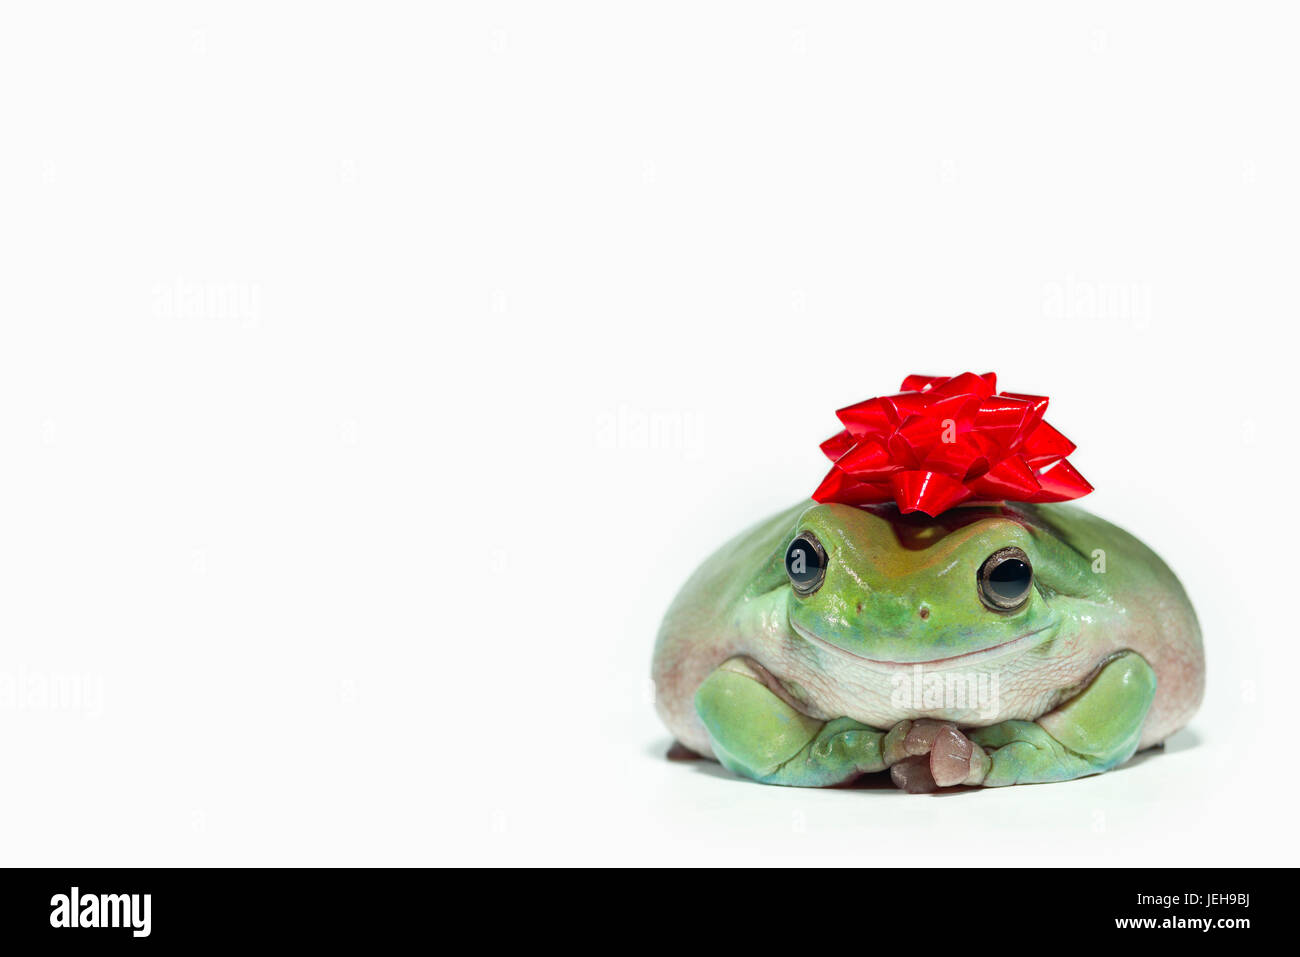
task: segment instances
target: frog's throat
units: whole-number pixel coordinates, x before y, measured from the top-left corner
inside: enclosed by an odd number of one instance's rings
[[[896,661],[872,659],[847,650],[816,635],[791,619],[789,623],[796,634],[810,642],[868,665],[885,670],[906,670],[917,666],[932,667],[947,667],[951,665],[968,666],[993,658],[1018,653],[1034,643],[1035,637],[1057,626],[1058,622],[1053,622],[1004,642],[985,648],[952,656],[922,661]]]

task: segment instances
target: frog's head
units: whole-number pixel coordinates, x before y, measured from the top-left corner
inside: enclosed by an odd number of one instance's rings
[[[957,508],[938,518],[901,514],[893,507],[860,508],[841,504],[823,504],[805,509],[784,543],[781,563],[789,593],[789,622],[803,639],[882,665],[967,663],[1024,652],[1054,642],[1064,618],[1058,596],[1082,596],[1091,589],[1086,559],[1057,536],[1032,507]]]

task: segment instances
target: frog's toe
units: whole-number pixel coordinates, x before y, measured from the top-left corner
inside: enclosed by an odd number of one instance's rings
[[[948,787],[981,783],[986,773],[989,762],[986,752],[953,725],[949,724],[941,728],[934,737],[929,754],[929,766],[932,777],[939,787]]]
[[[982,783],[988,771],[989,759],[987,752],[956,728],[956,723],[925,719],[912,722],[904,722],[894,728],[886,739],[886,760],[890,767],[892,779],[897,787],[910,793],[928,793],[944,788]]]
[[[959,730],[954,722],[923,718],[901,721],[886,735],[882,745],[882,756],[896,786],[910,793],[926,793],[942,788],[983,783],[990,762],[987,752]]]
[[[970,772],[970,761],[974,747],[968,738],[953,726],[945,726],[935,735],[930,752],[930,771],[936,783],[944,787],[961,784]]]
[[[892,781],[900,789],[910,793],[929,793],[938,790],[939,786],[933,778],[928,757],[921,755],[907,757],[891,766],[890,771]]]
[[[913,721],[904,740],[904,748],[909,756],[917,756],[930,754],[937,738],[947,729],[955,730],[955,724],[948,722],[924,718]]]
[[[888,768],[910,756],[905,743],[912,726],[913,722],[905,719],[896,724],[884,737],[881,747],[882,759]]]

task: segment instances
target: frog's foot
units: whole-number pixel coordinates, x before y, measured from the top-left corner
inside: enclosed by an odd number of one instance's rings
[[[1086,688],[1057,709],[1034,721],[1011,720],[961,733],[953,723],[924,719],[900,722],[884,737],[881,754],[897,787],[917,794],[957,785],[999,786],[1064,781],[1109,770],[1133,755],[1156,688],[1156,675],[1140,655],[1128,650],[1104,662]]]
[[[982,784],[988,786],[1064,781],[1109,770],[1128,759],[1135,752],[1156,687],[1156,676],[1146,661],[1134,652],[1123,652],[1106,662],[1084,691],[1059,708],[1035,721],[1010,720],[971,732],[971,738],[989,752],[989,763]]]
[[[850,782],[865,773],[884,770],[879,748],[885,733],[845,717],[824,721],[807,716],[771,689],[774,681],[756,662],[743,658],[732,658],[720,665],[699,688],[695,698],[697,712],[708,733],[714,753],[722,764],[734,772],[764,783],[789,786],[824,787]]]
[[[882,755],[891,772],[891,777],[896,786],[910,793],[926,793],[949,787],[980,784],[985,777],[989,761],[987,753],[963,734],[954,723],[929,719],[899,722],[886,736],[882,746]]]

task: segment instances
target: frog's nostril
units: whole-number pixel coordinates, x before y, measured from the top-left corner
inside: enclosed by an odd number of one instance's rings
[[[930,615],[930,610],[928,606],[922,605],[919,610],[919,615],[922,620],[927,620]]]
[[[863,602],[859,601],[856,604],[856,613],[861,614],[864,607]]]

